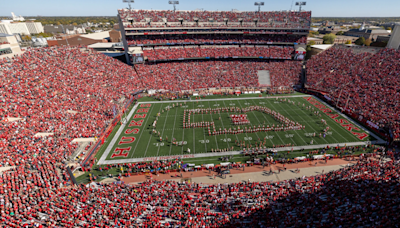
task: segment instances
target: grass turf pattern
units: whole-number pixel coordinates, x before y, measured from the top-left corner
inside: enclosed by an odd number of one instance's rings
[[[320,110],[321,118],[313,113],[319,110],[303,97],[284,98],[254,99],[235,100],[231,99],[225,99],[206,101],[201,100],[192,102],[178,103],[172,101],[168,103],[142,103],[137,109],[107,156],[106,160],[113,160],[148,157],[180,155],[186,155],[189,148],[191,154],[205,153],[217,150],[232,149],[237,152],[243,150],[234,142],[245,142],[246,147],[250,144],[254,147],[265,141],[265,147],[270,148],[280,145],[302,146],[309,145],[312,139],[314,145],[377,140],[370,135],[362,140]],[[304,130],[275,131],[234,134],[209,135],[207,127],[183,128],[184,110],[231,107],[242,109],[251,106],[264,106],[275,111],[293,121],[305,126]],[[192,115],[191,122],[214,122],[217,130],[238,127],[233,125],[230,115],[240,113],[222,112],[217,113],[211,112]],[[245,113],[252,126],[264,125],[266,126],[281,124],[270,115],[256,111]],[[325,126],[320,120],[325,119],[330,128],[325,137],[319,137],[319,133],[323,133]],[[116,129],[96,156],[100,157],[115,133]],[[153,124],[160,112],[155,129],[162,138],[162,142],[157,134],[153,134]],[[140,126],[129,126],[132,121],[136,122],[143,121]],[[172,143],[174,137],[180,146]],[[141,117],[146,114],[145,118],[133,118],[137,115]],[[355,131],[361,133],[365,132],[360,129]],[[333,109],[330,115],[337,113]],[[117,148],[124,149],[123,151],[116,151]],[[306,109],[309,105],[314,109]],[[251,125],[242,125],[243,128]],[[122,153],[123,156],[114,156]],[[316,137],[311,136],[316,132]],[[290,99],[294,104],[288,102]]]

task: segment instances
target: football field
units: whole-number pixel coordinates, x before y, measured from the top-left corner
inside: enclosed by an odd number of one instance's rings
[[[167,101],[139,102],[127,113],[126,121],[113,132],[99,151],[100,157],[98,164],[109,164],[156,160],[161,159],[206,157],[239,154],[246,150],[274,149],[281,151],[322,148],[328,145],[333,146],[342,145],[364,145],[370,142],[384,142],[378,137],[316,98],[308,95],[298,95],[300,96],[265,97],[214,99]]]

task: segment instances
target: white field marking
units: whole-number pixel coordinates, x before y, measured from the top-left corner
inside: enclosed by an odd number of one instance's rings
[[[195,154],[195,129],[193,126],[193,154]],[[195,121],[195,114],[194,112],[192,117],[193,121]],[[194,105],[196,104],[193,102],[193,109],[195,109]]]
[[[261,124],[261,123],[255,114],[253,110],[252,113],[260,124]],[[261,139],[257,132],[255,132],[256,135],[258,139],[260,139],[261,141]],[[240,101],[238,101],[238,102],[242,109],[243,109],[243,108]],[[252,105],[250,103],[246,102],[245,105],[248,105],[246,106]],[[257,143],[256,144],[258,143],[257,138],[256,140]],[[251,123],[250,124],[251,126]]]
[[[215,141],[217,145],[217,149],[219,149],[218,141],[216,135],[214,135],[215,137]],[[211,119],[213,122],[213,116],[211,110],[210,113]],[[210,103],[208,100],[208,105],[210,109]]]
[[[127,123],[128,125],[129,121],[128,121],[124,124],[122,124],[114,136],[110,143],[107,147],[103,154],[99,160],[98,164],[102,164],[102,162],[104,162],[108,156],[111,150],[114,146],[114,145],[118,139],[120,135],[124,129]],[[136,104],[131,110],[129,114],[128,115],[128,120],[130,120],[133,114],[136,110],[139,105],[140,104]]]
[[[318,130],[317,132],[316,129],[313,128],[312,125],[309,125],[309,127],[313,129],[316,133],[317,134],[319,134]],[[321,139],[327,143],[329,142],[324,138]],[[303,120],[304,120],[302,116],[300,115],[298,115],[300,119],[301,118]],[[306,113],[301,109],[299,110],[304,113]],[[294,111],[295,111],[291,106],[290,108]]]
[[[362,145],[360,146],[368,145],[375,142],[366,141],[364,142],[357,141],[359,142],[336,143],[332,144],[320,144],[314,145],[296,146],[292,147],[272,148],[267,148],[270,149],[274,149],[278,151],[278,152],[287,151],[291,150],[293,148],[294,151],[297,151],[301,149],[308,150],[319,149],[324,148],[327,146],[334,147],[338,145],[341,147],[346,146],[344,145],[351,146],[357,146]],[[98,163],[98,165],[103,164],[110,164],[129,163],[145,161],[156,160],[162,160],[171,159],[164,156],[160,156],[162,157],[151,157],[143,158],[127,159],[111,160],[107,160],[101,163]],[[242,151],[228,151],[230,152],[207,153],[203,153],[193,154],[192,158],[213,157],[217,157],[229,155],[238,155],[242,154]],[[179,154],[176,155],[167,156],[167,157],[176,156],[183,156]]]
[[[221,117],[221,113],[220,111],[219,115],[221,119],[222,129],[222,130],[225,129],[223,122],[222,115]],[[227,145],[229,149],[229,144],[227,141]],[[224,134],[225,136],[225,138],[227,138],[226,134]]]
[[[176,126],[176,119],[178,108],[179,107],[175,107],[176,111],[175,115],[174,124],[173,126]],[[175,128],[173,128],[172,132],[171,141],[174,137],[174,132]],[[171,143],[169,154],[170,156],[172,149],[172,147],[173,147]]]
[[[153,136],[153,135],[152,133],[147,144],[147,146],[144,154],[143,156],[144,158],[146,154],[150,144],[151,140]],[[160,108],[158,112],[160,113],[161,111],[162,105],[160,105]],[[138,145],[138,143],[135,147],[134,151],[136,151],[136,149]],[[146,123],[147,125],[147,120]]]
[[[200,102],[214,101],[218,101],[227,100],[231,101],[238,100],[250,100],[252,99],[257,100],[282,98],[286,98],[305,97],[311,97],[311,95],[307,95],[306,94],[302,95],[284,96],[265,97],[252,97],[234,98],[228,98],[214,99],[210,99],[192,100],[184,100],[166,101],[152,101],[142,102],[138,102],[138,104],[145,103],[176,103],[193,102],[202,101]]]
[[[330,129],[335,132],[335,136],[332,137],[337,141],[338,141],[336,137],[336,135],[338,135],[345,141],[347,140],[343,135],[338,133],[336,129],[333,127]],[[333,119],[326,115],[326,113],[324,113],[324,116],[326,116],[327,122],[331,122],[335,125],[338,125],[338,123],[336,123]],[[336,110],[333,109],[329,106],[325,106],[327,107],[332,110],[332,111],[336,113]],[[306,105],[308,104],[313,105],[307,101],[304,101]],[[357,140],[359,140],[356,136],[352,135],[353,138]],[[351,134],[350,132],[349,134]],[[329,123],[328,124],[329,126]]]
[[[370,131],[358,123],[354,121],[350,118],[344,114],[338,111],[337,111],[332,107],[328,104],[318,98],[318,97],[314,97],[314,99],[315,99],[322,103],[327,107],[333,110],[346,119],[350,122],[352,123],[369,134],[376,138],[377,140],[376,142],[380,144],[386,143],[386,141],[381,138],[374,133]]]
[[[283,146],[285,143],[284,142],[277,132],[275,132],[275,133],[281,141]],[[264,119],[269,123],[267,124],[272,126],[268,120],[265,115],[263,115]],[[276,143],[273,143],[272,138],[270,139],[269,137],[269,139],[273,145]],[[256,104],[254,101],[253,102]]]
[[[207,131],[205,127],[201,127],[203,128],[199,128],[203,130],[203,134],[204,138],[205,141],[206,139],[206,133],[204,133],[204,132],[208,132]],[[205,147],[205,152],[207,152],[207,143],[204,143]],[[202,111],[201,116],[202,116],[202,120],[204,123],[204,116]],[[203,106],[204,108],[204,105]]]
[[[235,135],[238,143],[239,142],[241,141],[239,139],[236,133]],[[224,105],[226,106],[225,102],[223,100]],[[235,104],[233,103],[233,105],[237,105]],[[230,103],[230,105],[231,105],[231,104]]]
[[[243,131],[247,138],[249,138],[249,137],[246,131],[242,128],[244,131]],[[241,107],[239,100],[238,102]],[[238,140],[239,142],[239,137]],[[247,141],[246,139],[245,141]]]
[[[161,132],[161,137],[163,137],[164,136],[165,126],[168,118],[166,117],[163,127],[162,134]],[[157,157],[159,153],[159,151],[161,147],[158,147],[157,152]],[[167,114],[167,117],[170,110],[170,108],[166,109],[168,110],[166,114]],[[145,154],[146,156],[147,151],[147,149]],[[166,106],[169,107],[171,106]]]
[[[304,139],[298,132],[299,131],[295,130],[293,131],[301,138],[303,142],[307,144],[307,143]],[[285,108],[284,110],[287,114],[288,115],[287,118],[289,118],[293,121],[292,117],[291,116]],[[293,137],[294,136],[290,137],[292,140],[295,146],[295,144],[296,144],[293,139]],[[286,138],[289,138],[289,137],[285,135]],[[282,106],[281,104],[278,105]],[[294,109],[292,108],[291,108],[292,110]]]

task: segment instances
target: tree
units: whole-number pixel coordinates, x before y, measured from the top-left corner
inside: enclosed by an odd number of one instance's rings
[[[386,30],[392,30],[392,27],[387,27]]]
[[[328,34],[324,36],[323,37],[323,43],[326,44],[334,44],[334,43],[336,36],[337,35],[332,34]]]
[[[369,45],[373,42],[372,41],[371,39],[366,39],[364,43],[366,46],[371,46]]]
[[[314,45],[315,45],[315,41],[311,40],[312,41],[309,41],[308,45],[311,45],[309,46]]]
[[[352,41],[351,40],[347,40],[345,44],[352,44]]]
[[[356,45],[364,45],[365,43],[365,38],[363,37],[359,37],[355,42]]]
[[[344,32],[342,31],[340,31],[335,34],[337,35],[344,35]]]

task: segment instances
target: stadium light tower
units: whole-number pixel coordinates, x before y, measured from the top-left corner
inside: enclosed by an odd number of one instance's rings
[[[306,2],[296,2],[296,6],[299,6],[299,12],[301,12],[301,7],[306,5]]]
[[[134,3],[134,0],[123,0],[124,3],[128,3],[129,7],[130,11],[131,9],[131,3]]]
[[[257,6],[258,6],[258,12],[260,12],[261,5],[262,6],[264,6],[264,2],[255,2],[254,5]]]
[[[179,1],[169,1],[169,4],[172,4],[174,7],[174,11],[176,11],[176,5],[180,4],[179,3]]]

